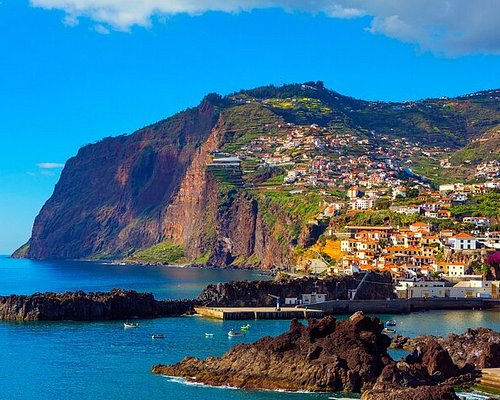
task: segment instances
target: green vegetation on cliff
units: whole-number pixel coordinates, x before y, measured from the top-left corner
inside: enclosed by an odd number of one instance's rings
[[[125,260],[136,263],[155,264],[170,265],[182,263],[185,260],[184,255],[184,250],[183,246],[173,244],[165,242],[162,242],[148,248],[137,251],[131,256]]]

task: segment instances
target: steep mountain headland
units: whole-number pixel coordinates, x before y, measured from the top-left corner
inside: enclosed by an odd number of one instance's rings
[[[337,188],[311,176],[306,183],[296,189],[282,186],[289,166],[294,163],[295,172],[322,170],[313,163],[320,157],[335,165],[347,162],[346,157],[364,157],[376,163],[386,162],[387,173],[402,177],[406,160],[413,159],[417,169],[429,147],[437,154],[450,154],[467,146],[455,159],[463,157],[497,137],[496,132],[500,119],[498,90],[450,99],[432,99],[415,102],[389,103],[356,100],[326,89],[321,82],[303,84],[263,87],[226,96],[208,95],[199,105],[128,135],[104,139],[100,142],[83,147],[76,156],[68,160],[52,195],[35,219],[31,239],[14,256],[39,259],[58,258],[120,258],[132,262],[165,263],[190,263],[267,268],[288,267],[301,257],[304,248],[315,243],[328,225],[328,220],[319,218],[325,203],[325,189],[331,197],[346,189],[341,183]],[[341,175],[331,168],[332,182]],[[384,158],[389,153],[391,160]]]

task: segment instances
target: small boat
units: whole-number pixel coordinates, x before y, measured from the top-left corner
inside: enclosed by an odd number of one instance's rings
[[[396,330],[394,329],[388,328],[384,328],[382,332],[385,334],[395,334],[396,332]]]
[[[396,321],[394,320],[390,320],[386,322],[386,326],[389,327],[395,327],[396,325]]]
[[[165,338],[164,334],[160,333],[156,334],[154,334],[150,337],[153,339],[163,339]]]
[[[205,337],[208,338],[214,337],[214,334],[212,333],[205,333]]]
[[[232,329],[228,332],[228,337],[244,337],[245,335],[246,334],[242,332],[238,332]]]
[[[250,324],[246,324],[246,325],[241,326],[241,330],[243,331],[247,331],[249,330],[251,326]]]
[[[126,322],[125,321],[124,326],[125,329],[130,328],[138,328],[139,326],[139,324],[138,323],[134,323]]]

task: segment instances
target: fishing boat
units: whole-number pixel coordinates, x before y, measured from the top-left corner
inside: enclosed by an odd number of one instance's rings
[[[124,323],[124,327],[125,329],[130,328],[138,328],[139,326],[139,324],[137,323],[131,323],[127,321],[127,322]]]
[[[396,332],[396,330],[394,329],[388,328],[384,328],[382,332],[385,334],[395,334]]]
[[[246,325],[241,326],[241,330],[243,331],[247,331],[249,330],[251,326],[250,324],[246,324]]]
[[[160,333],[156,333],[158,334],[154,334],[150,337],[153,339],[163,339],[165,338],[164,334]]]
[[[386,326],[389,327],[395,327],[397,325],[395,320],[390,320],[386,322]]]
[[[228,332],[228,337],[244,337],[245,335],[246,334],[242,332],[238,332],[232,329]]]
[[[214,334],[212,333],[205,333],[205,337],[209,338],[214,337]]]

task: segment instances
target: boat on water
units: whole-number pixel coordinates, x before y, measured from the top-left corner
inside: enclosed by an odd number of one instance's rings
[[[396,332],[396,330],[394,329],[388,328],[384,328],[382,332],[382,333],[387,334],[395,334]]]
[[[214,337],[214,334],[212,333],[205,333],[205,337],[208,338]]]
[[[136,323],[125,322],[124,324],[124,328],[126,329],[131,328],[138,328],[140,324]]]
[[[232,329],[228,332],[228,337],[244,337],[245,335],[245,333],[236,331]]]
[[[251,326],[250,324],[246,324],[246,325],[241,326],[241,330],[243,331],[247,331],[249,330]]]
[[[156,333],[158,334],[154,334],[150,337],[153,339],[163,339],[165,338],[164,334],[160,333]]]
[[[395,320],[390,320],[386,322],[386,326],[389,327],[395,327],[397,325]]]

